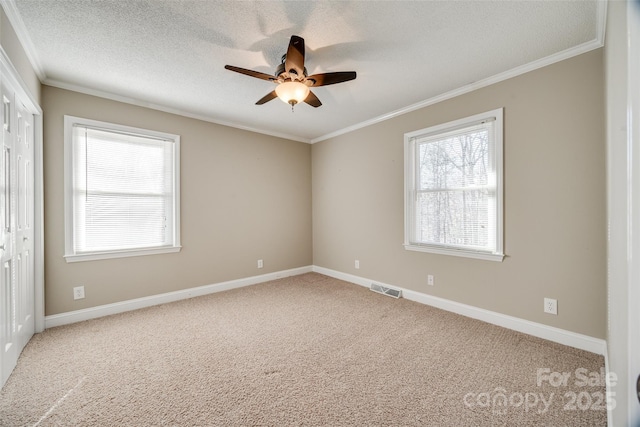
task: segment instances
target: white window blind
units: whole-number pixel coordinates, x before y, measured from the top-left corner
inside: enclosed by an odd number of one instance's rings
[[[111,255],[124,256],[163,252],[163,249],[172,251],[179,247],[178,196],[177,188],[179,139],[174,135],[159,135],[155,133],[146,133],[115,125],[77,122],[67,123],[71,135],[69,151],[70,161],[68,190],[71,194],[67,201],[70,205],[67,226],[67,258],[86,255],[107,255],[89,258],[94,259]]]
[[[502,151],[501,146],[502,122],[501,109],[491,113],[457,121],[405,135],[406,153],[406,204],[405,247],[409,249],[466,256],[470,254],[482,258],[485,253],[489,259],[494,255],[502,259],[502,226],[501,201]]]

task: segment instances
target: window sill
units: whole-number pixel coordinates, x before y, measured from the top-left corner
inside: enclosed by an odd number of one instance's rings
[[[84,254],[69,254],[64,256],[67,263],[98,260],[107,259],[140,256],[152,255],[170,253],[175,253],[181,251],[181,246],[172,246],[170,247],[164,247],[145,249],[139,249],[122,251],[104,252],[95,252]]]
[[[485,260],[498,262],[502,262],[505,255],[502,253],[497,253],[476,251],[461,249],[450,248],[433,246],[412,244],[404,244],[404,248],[407,250],[447,255],[462,257]]]

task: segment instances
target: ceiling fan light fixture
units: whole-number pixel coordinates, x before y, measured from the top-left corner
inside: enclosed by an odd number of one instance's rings
[[[288,104],[292,105],[292,106],[305,100],[309,94],[310,90],[308,86],[303,83],[295,81],[289,81],[281,83],[276,87],[275,91],[279,99]]]
[[[225,69],[273,83],[277,85],[275,89],[256,102],[256,105],[262,105],[276,98],[280,98],[284,102],[291,105],[292,112],[296,104],[303,102],[315,108],[319,108],[322,104],[315,94],[311,91],[310,87],[328,86],[356,79],[356,71],[320,73],[308,76],[304,63],[305,52],[304,39],[292,34],[287,52],[282,58],[282,63],[278,66],[274,75],[229,65],[225,65]]]

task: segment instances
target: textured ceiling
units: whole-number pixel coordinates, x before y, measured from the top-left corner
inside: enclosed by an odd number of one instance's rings
[[[592,49],[601,45],[604,7],[596,1],[342,1],[338,2],[147,0],[2,0],[8,16],[35,64],[43,83],[103,95],[215,122],[310,142],[389,116],[402,109],[484,81],[531,64]],[[226,64],[273,74],[293,34],[306,39],[306,66],[309,74],[338,71],[357,71],[357,80],[313,89],[324,105],[316,109],[303,103],[292,109],[277,99],[258,107],[255,102],[276,87],[273,83],[224,70]]]

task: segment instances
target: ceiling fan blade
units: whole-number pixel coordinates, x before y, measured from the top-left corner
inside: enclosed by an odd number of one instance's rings
[[[262,105],[276,98],[277,96],[276,92],[274,90],[256,102],[256,105]]]
[[[257,78],[270,81],[276,81],[276,78],[274,76],[263,73],[256,71],[242,68],[229,65],[225,65],[225,69],[237,72],[246,75]]]
[[[307,81],[312,81],[311,87],[314,87],[330,85],[344,82],[356,79],[356,72],[352,71],[347,72],[336,72],[316,74],[311,76],[307,77]]]
[[[295,74],[301,78],[304,76],[304,67],[305,49],[304,38],[292,34],[287,52],[285,62],[285,70],[291,74]]]
[[[316,108],[321,106],[322,104],[315,94],[314,93],[310,91],[304,102]]]

